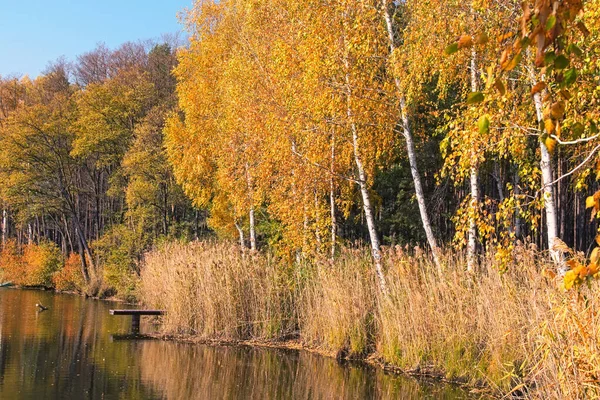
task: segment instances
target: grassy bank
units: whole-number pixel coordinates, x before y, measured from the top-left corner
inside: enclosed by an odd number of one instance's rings
[[[442,277],[426,256],[405,253],[401,248],[387,249],[385,256],[386,277],[390,292],[389,296],[379,295],[368,255],[360,250],[345,250],[335,262],[289,264],[268,255],[241,253],[236,246],[222,243],[197,242],[190,244],[170,244],[147,255],[142,272],[141,295],[149,306],[167,309],[164,325],[164,333],[190,335],[206,340],[283,340],[296,336],[305,346],[318,348],[349,358],[375,358],[390,365],[415,372],[441,374],[450,379],[485,385],[500,394],[512,393],[539,398],[578,398],[600,396],[600,333],[598,285],[565,292],[558,287],[556,280],[543,277],[544,258],[533,249],[519,248],[507,273],[499,274],[491,258],[482,260],[480,271],[474,274],[464,273],[464,261],[458,256],[446,255]]]

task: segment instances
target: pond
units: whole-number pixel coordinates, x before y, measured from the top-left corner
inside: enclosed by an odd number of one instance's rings
[[[300,351],[255,348],[242,346],[213,346],[186,344],[156,340],[119,340],[119,334],[126,334],[130,328],[130,316],[109,316],[109,308],[128,308],[120,304],[85,299],[78,296],[40,291],[0,288],[0,399],[308,399],[460,399],[469,398],[465,392],[453,386],[421,381],[386,373],[379,369],[361,365],[340,365],[335,360]],[[151,331],[155,328],[148,322],[142,321],[142,333]],[[48,307],[48,311],[38,312],[36,302]]]

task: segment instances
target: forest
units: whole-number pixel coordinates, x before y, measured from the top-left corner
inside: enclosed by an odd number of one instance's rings
[[[597,278],[600,260],[597,214],[600,208],[600,3],[596,0],[455,1],[313,0],[294,2],[275,0],[198,0],[180,16],[188,36],[184,42],[172,36],[159,41],[130,42],[112,50],[101,44],[72,61],[54,60],[40,77],[0,77],[0,204],[2,209],[0,281],[137,301],[168,310],[164,331],[224,340],[280,340],[291,337],[344,358],[377,358],[383,364],[485,387],[500,395],[576,398],[600,396],[600,322]]]

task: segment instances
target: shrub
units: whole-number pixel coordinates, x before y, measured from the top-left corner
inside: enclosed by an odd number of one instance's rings
[[[136,292],[139,280],[139,261],[145,246],[142,235],[124,225],[116,225],[105,233],[102,237],[93,244],[94,250],[100,261],[100,265],[103,272],[104,284],[109,286],[108,292],[111,288],[116,290],[118,296],[127,300],[134,300],[136,296]]]
[[[0,267],[4,272],[4,279],[23,286],[39,286],[52,287],[53,283],[52,280],[53,274],[61,268],[62,264],[62,255],[56,244],[48,241],[44,241],[37,244],[30,244],[23,246],[18,245],[16,241],[10,240],[5,245],[0,254]]]
[[[71,253],[65,262],[64,267],[55,273],[52,278],[54,286],[58,291],[72,291],[83,292],[85,285],[84,279],[81,270],[81,259],[79,255],[75,253]]]
[[[3,280],[9,281],[17,285],[25,285],[27,279],[25,266],[22,259],[22,247],[14,240],[7,240],[0,254],[0,268],[3,272]]]
[[[24,246],[23,257],[23,262],[26,272],[26,285],[52,287],[53,283],[52,279],[55,272],[59,270],[63,264],[63,260],[61,252],[55,243],[47,241],[43,241],[38,244],[32,244]]]

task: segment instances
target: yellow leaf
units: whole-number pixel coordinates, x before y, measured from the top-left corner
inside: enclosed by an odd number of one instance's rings
[[[506,93],[506,89],[505,86],[500,78],[497,78],[494,84],[495,88],[499,91],[501,95],[504,95]]]
[[[506,71],[510,71],[514,69],[520,62],[523,55],[519,52],[513,57],[509,60],[507,60],[502,64],[501,65],[502,70]]]
[[[544,122],[545,129],[548,134],[552,134],[554,132],[555,128],[555,124],[553,120],[551,119],[546,119]]]
[[[559,101],[553,104],[552,105],[550,111],[553,118],[557,119],[561,118],[564,114],[565,110],[565,102],[563,101]]]
[[[494,66],[492,65],[487,68],[487,74],[486,85],[486,89],[491,87],[493,85],[494,81]]]
[[[586,208],[590,208],[594,207],[596,203],[594,197],[595,196],[588,196],[586,199]]]
[[[486,33],[484,32],[480,32],[475,38],[475,43],[479,45],[487,43],[489,39]]]
[[[587,267],[583,266],[585,265],[581,265],[579,266],[573,270],[571,271],[576,274],[577,274],[577,277],[581,279],[584,279],[587,275]]]
[[[471,47],[473,44],[473,40],[471,36],[467,35],[461,35],[458,41],[458,49],[461,49]]]
[[[571,97],[571,96],[570,92],[564,89],[559,92],[559,93],[565,100],[569,100]]]
[[[564,286],[566,290],[568,290],[572,288],[574,284],[577,277],[577,276],[572,269],[566,273],[564,277]]]
[[[534,95],[540,92],[546,88],[546,83],[542,81],[540,81],[536,85],[535,84],[531,90],[531,94]]]
[[[575,268],[579,265],[577,261],[573,259],[566,261],[567,267],[568,265],[570,269],[574,269]]]

